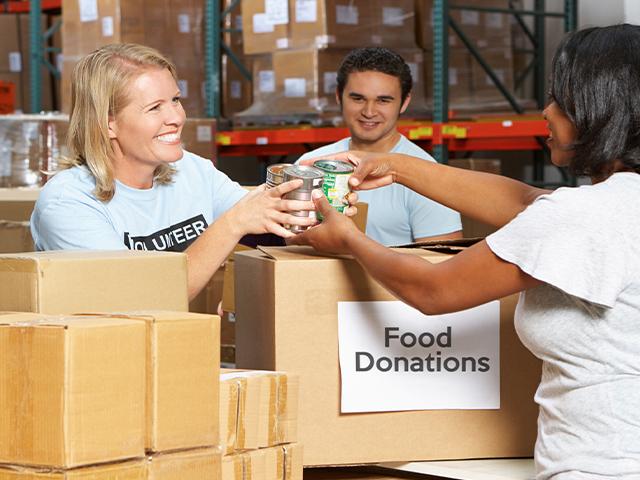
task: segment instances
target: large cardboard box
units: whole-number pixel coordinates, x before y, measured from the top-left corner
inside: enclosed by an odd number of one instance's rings
[[[129,318],[146,322],[147,350],[146,356],[147,372],[146,393],[147,405],[145,446],[147,451],[156,452],[219,445],[218,417],[219,405],[219,317],[195,313],[150,311],[131,314]]]
[[[212,480],[221,480],[221,454],[217,448],[208,448],[155,454],[149,457],[147,468],[147,480],[201,480],[205,479]]]
[[[44,470],[40,468],[20,466],[4,465],[0,467],[0,480],[115,480],[147,480],[147,461],[142,459],[128,461],[87,467],[83,467],[70,470]]]
[[[188,311],[186,255],[178,253],[124,250],[120,251],[60,251],[8,254],[0,254],[0,310],[40,312],[49,314],[87,312],[119,312],[131,310],[159,309],[177,311]]]
[[[341,387],[338,348],[338,301],[394,300],[388,292],[368,276],[354,259],[323,256],[305,247],[284,247],[237,253],[235,257],[236,278],[237,364],[240,368],[259,368],[297,373],[300,378],[299,440],[305,447],[304,465],[309,466],[445,459],[531,456],[535,439],[537,410],[533,398],[540,374],[539,362],[521,345],[514,330],[513,319],[516,297],[501,299],[499,324],[500,364],[500,408],[492,410],[438,410],[345,414],[341,413]],[[418,249],[405,250],[431,261],[444,261],[447,256]]]
[[[124,319],[86,318],[52,318],[29,320],[20,315],[1,315],[0,321],[0,406],[0,463],[34,465],[59,468],[66,468],[144,456],[145,370],[145,328],[141,322]]]

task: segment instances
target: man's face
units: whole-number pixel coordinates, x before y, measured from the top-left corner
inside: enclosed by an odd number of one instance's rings
[[[341,99],[337,97],[338,103],[341,103],[343,118],[351,133],[352,138],[361,143],[374,144],[389,137],[395,133],[395,127],[399,115],[405,111],[410,101],[410,95],[402,103],[401,99],[401,84],[398,78],[384,73],[373,71],[355,72],[349,74]]]

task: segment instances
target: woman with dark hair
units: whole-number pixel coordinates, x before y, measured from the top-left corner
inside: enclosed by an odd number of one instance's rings
[[[397,182],[479,221],[501,227],[497,232],[444,263],[432,264],[420,258],[388,250],[357,231],[347,220],[333,212],[322,198],[313,199],[326,220],[293,240],[309,244],[320,250],[352,254],[372,276],[403,301],[430,315],[469,308],[517,292],[522,292],[514,321],[522,342],[543,362],[542,377],[535,399],[540,406],[535,458],[538,479],[640,478],[640,250],[636,244],[640,234],[640,26],[620,25],[582,30],[566,36],[553,59],[549,103],[543,112],[551,134],[547,140],[553,164],[592,178],[591,185],[547,191],[500,176],[451,168],[403,156],[348,152],[335,156],[358,165],[351,184],[356,189],[370,189]]]

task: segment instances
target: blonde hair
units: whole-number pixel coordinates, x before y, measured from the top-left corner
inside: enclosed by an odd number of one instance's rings
[[[112,160],[115,153],[109,136],[108,125],[109,119],[121,111],[129,102],[127,91],[131,81],[149,68],[167,69],[177,81],[176,69],[172,62],[155,49],[137,44],[109,44],[84,57],[75,67],[72,74],[70,123],[67,135],[67,144],[71,155],[59,165],[62,169],[85,164],[94,177],[96,184],[94,193],[99,200],[106,202],[113,198],[115,191],[115,181]],[[154,182],[162,184],[171,183],[175,169],[169,165],[162,164],[154,173]]]

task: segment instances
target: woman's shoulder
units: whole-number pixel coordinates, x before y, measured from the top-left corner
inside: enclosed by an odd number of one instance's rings
[[[85,199],[92,198],[96,200],[93,194],[95,187],[95,179],[85,166],[75,166],[57,172],[51,176],[42,189],[38,199],[38,203],[49,202],[53,202],[76,197],[81,197]]]

